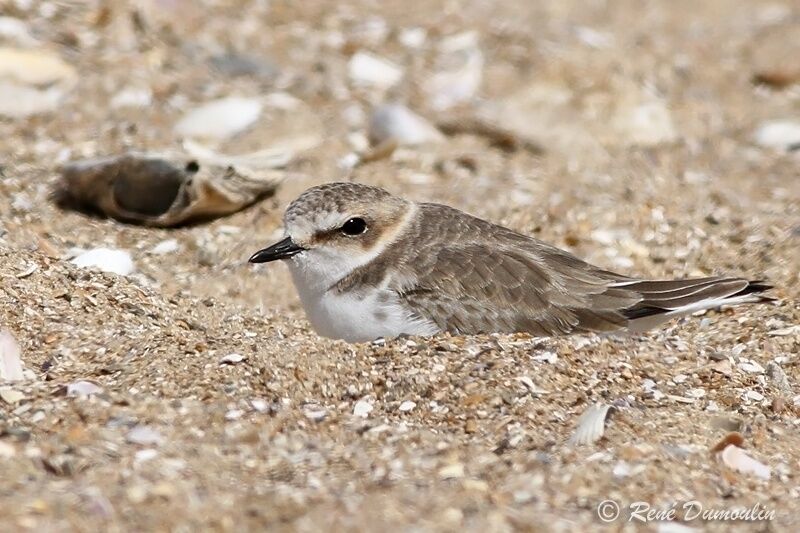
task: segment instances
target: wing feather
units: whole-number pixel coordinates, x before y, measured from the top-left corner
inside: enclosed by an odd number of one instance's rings
[[[416,317],[433,322],[440,330],[458,334],[472,334],[498,332],[527,332],[539,336],[553,336],[579,331],[609,332],[624,329],[656,316],[670,317],[725,303],[727,298],[734,298],[734,304],[743,301],[766,301],[765,297],[754,295],[770,286],[737,278],[714,277],[690,280],[651,281],[634,279],[595,267],[564,251],[542,242],[451,208],[435,204],[417,204],[419,215],[406,232],[375,261],[356,270],[337,285],[337,290],[345,290],[364,283],[380,283],[395,294]]]

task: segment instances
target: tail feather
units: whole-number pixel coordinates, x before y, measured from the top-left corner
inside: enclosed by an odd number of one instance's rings
[[[625,282],[624,288],[638,293],[642,298],[639,302],[620,311],[629,321],[629,330],[638,331],[649,329],[676,317],[707,309],[728,305],[769,302],[775,299],[759,294],[772,288],[761,280],[753,281],[737,278],[712,277],[688,280]]]
[[[673,280],[627,280],[620,282],[616,282],[611,286],[620,287],[645,294],[653,294],[670,293],[687,291],[723,280],[733,279],[719,276],[702,278]]]
[[[687,293],[660,293],[653,295],[646,293],[642,293],[643,300],[639,303],[644,306],[661,308],[667,310],[675,310],[701,302],[727,298],[736,294],[745,288],[748,282],[744,280],[725,280],[715,282],[711,284],[700,286]]]

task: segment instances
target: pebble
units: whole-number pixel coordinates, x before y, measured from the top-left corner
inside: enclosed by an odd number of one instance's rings
[[[210,60],[211,65],[222,74],[233,77],[240,76],[250,76],[270,81],[278,77],[280,73],[280,69],[274,64],[264,60],[259,57],[230,52],[212,57]]]
[[[13,458],[16,454],[16,449],[13,444],[4,441],[0,441],[0,458],[5,459]]]
[[[57,108],[64,94],[60,87],[53,87],[46,89],[39,89],[0,79],[0,116],[16,119],[52,112]]]
[[[0,47],[0,116],[19,119],[56,110],[67,89],[71,87],[76,78],[75,69],[56,55],[46,50]]]
[[[158,456],[158,451],[151,448],[139,450],[134,454],[134,462],[138,464],[154,459]]]
[[[775,120],[762,123],[756,131],[754,135],[754,139],[757,144],[763,147],[786,151],[791,150],[796,150],[800,148],[800,122],[787,120]]]
[[[577,27],[575,30],[576,37],[585,45],[597,49],[605,49],[613,46],[614,42],[612,34],[587,27]]]
[[[753,401],[760,402],[764,400],[764,396],[760,393],[756,391],[752,390],[747,390],[743,395],[744,399]]]
[[[484,57],[479,45],[479,36],[477,32],[470,31],[451,36],[444,39],[440,42],[437,63],[437,72],[429,78],[424,87],[430,105],[435,109],[441,111],[472,100],[481,85],[483,77]]]
[[[18,403],[25,398],[25,395],[21,392],[11,388],[7,387],[2,387],[0,390],[0,399],[9,404],[14,405]]]
[[[427,40],[427,33],[425,29],[420,27],[404,28],[399,34],[398,39],[401,44],[406,48],[414,50],[422,48]]]
[[[241,232],[241,228],[237,226],[227,225],[221,225],[217,227],[217,233],[221,235],[236,235]]]
[[[145,108],[151,105],[153,96],[152,91],[148,88],[124,88],[113,96],[110,102],[110,106],[115,109],[132,108]]]
[[[75,69],[54,54],[45,50],[29,49],[20,49],[8,47],[0,47],[0,79],[6,79],[13,80],[25,85],[40,87],[49,86],[59,82],[70,80],[76,77]]]
[[[225,415],[225,419],[228,421],[233,421],[237,420],[243,416],[244,415],[244,411],[240,409],[232,409],[228,411],[227,411]]]
[[[352,56],[348,64],[348,74],[351,81],[354,85],[372,87],[379,89],[387,89],[398,83],[403,78],[403,69],[395,64],[386,59],[367,52],[359,51]]]
[[[365,418],[373,411],[374,407],[371,401],[364,399],[360,399],[354,406],[353,411],[353,415],[359,417]]]
[[[800,325],[796,325],[788,327],[769,331],[768,334],[770,336],[781,336],[800,335]]]
[[[674,142],[679,138],[670,112],[665,102],[660,100],[644,103],[628,109],[624,108],[619,111],[615,119],[615,125],[618,132],[626,139],[629,144],[641,146],[654,146]]]
[[[10,40],[16,41],[16,43],[24,45],[31,45],[36,43],[36,39],[31,35],[26,24],[21,20],[17,18],[6,16],[0,16],[0,37]]]
[[[706,391],[704,389],[700,388],[692,388],[692,389],[687,390],[686,395],[693,398],[701,398],[705,396],[706,395]]]
[[[408,183],[416,185],[423,185],[430,184],[434,179],[432,175],[426,173],[414,172],[408,172],[401,175]]]
[[[13,200],[11,206],[13,210],[19,213],[26,213],[32,211],[34,207],[33,203],[27,195],[23,193],[19,193],[14,195]]]
[[[550,364],[554,364],[558,361],[558,357],[556,353],[551,351],[547,351],[535,356],[531,358],[537,362],[542,362]]]
[[[238,353],[232,353],[227,355],[220,359],[220,364],[235,364],[240,363],[246,360],[246,357]]]
[[[369,139],[373,146],[392,139],[399,145],[410,146],[440,142],[445,138],[432,124],[406,107],[400,104],[384,104],[375,108],[369,121]]]
[[[456,463],[441,467],[438,471],[438,474],[441,479],[455,479],[464,477],[465,470],[463,463]]]
[[[665,396],[671,400],[675,402],[686,404],[690,404],[695,403],[695,399],[693,398],[674,395],[669,394]]]
[[[137,425],[128,432],[126,439],[129,443],[144,445],[160,445],[164,440],[160,433],[155,429],[149,426],[143,425]]]
[[[358,154],[352,152],[347,154],[341,158],[337,162],[337,166],[344,170],[350,170],[354,168],[359,164],[361,160]]]
[[[766,374],[779,389],[785,392],[791,392],[792,389],[786,374],[779,364],[773,361],[772,361],[767,364],[766,370]]]
[[[409,400],[406,400],[401,403],[398,409],[402,412],[408,412],[412,410],[416,407],[417,403]]]
[[[68,384],[66,390],[67,396],[73,397],[80,396],[84,396],[83,397],[101,393],[104,389],[96,384],[85,380],[81,380]]]
[[[353,28],[349,36],[353,40],[372,47],[377,47],[384,43],[390,32],[390,28],[385,19],[377,16],[372,16],[367,18]]]
[[[619,461],[614,467],[612,471],[613,476],[619,478],[623,478],[632,476],[642,472],[645,468],[645,465],[633,465],[625,461]]]
[[[308,409],[304,410],[304,415],[309,419],[315,422],[320,422],[324,420],[327,416],[327,411],[323,408],[318,408],[316,409]]]
[[[364,134],[360,132],[352,132],[347,135],[347,141],[349,146],[354,150],[361,153],[366,152],[369,148],[370,142]]]
[[[263,106],[259,100],[252,98],[228,97],[206,103],[188,112],[175,126],[176,133],[184,137],[223,140],[231,137],[243,131],[252,125],[258,119],[261,114]]]
[[[72,259],[71,263],[81,268],[95,268],[105,272],[126,276],[131,274],[136,270],[131,256],[129,252],[122,250],[106,248],[96,248],[85,252]]]
[[[163,255],[175,252],[179,250],[180,248],[178,241],[175,239],[169,239],[160,242],[150,249],[149,253],[155,255]]]
[[[256,398],[249,401],[254,410],[260,413],[263,413],[268,411],[271,405],[265,400],[258,398]]]
[[[764,369],[761,365],[754,361],[749,359],[742,359],[739,363],[739,368],[743,371],[749,373],[764,373]]]
[[[351,130],[362,129],[367,120],[366,113],[360,104],[352,103],[344,107],[341,113],[341,118],[345,125]]]
[[[285,111],[291,111],[297,109],[303,105],[303,101],[285,92],[274,92],[264,96],[264,102],[266,106]]]

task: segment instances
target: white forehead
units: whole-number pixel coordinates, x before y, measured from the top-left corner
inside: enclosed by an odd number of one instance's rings
[[[314,212],[309,211],[293,216],[286,216],[284,219],[284,224],[287,234],[296,240],[310,239],[316,232],[331,230],[342,226],[351,215],[345,213],[334,211],[325,210]]]

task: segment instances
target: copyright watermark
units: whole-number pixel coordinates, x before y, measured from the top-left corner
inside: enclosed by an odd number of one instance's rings
[[[647,502],[639,501],[623,506],[615,500],[608,499],[602,501],[597,505],[596,512],[598,517],[602,522],[611,523],[621,519],[627,522],[640,522],[644,523],[673,521],[686,522],[698,521],[707,522],[717,521],[762,522],[775,520],[775,510],[771,510],[757,503],[750,507],[717,508],[704,506],[700,501],[692,500],[681,503],[677,502],[668,507],[658,508]]]
[[[614,522],[620,515],[620,506],[615,500],[605,500],[599,503],[597,509],[597,514],[601,521],[608,523]]]

